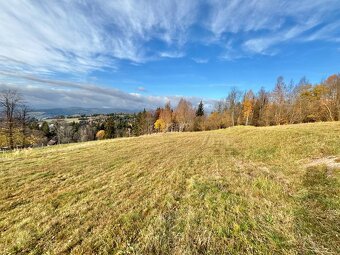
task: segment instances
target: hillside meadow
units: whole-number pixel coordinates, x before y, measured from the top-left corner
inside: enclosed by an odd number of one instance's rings
[[[89,142],[10,152],[0,154],[0,254],[340,254],[340,168],[340,122],[332,122],[255,128],[242,126],[214,131],[160,134],[138,137]]]

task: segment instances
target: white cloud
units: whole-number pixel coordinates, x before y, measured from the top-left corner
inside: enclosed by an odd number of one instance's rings
[[[281,26],[282,20],[280,16],[282,16],[281,11],[283,8],[283,1],[274,1],[266,0],[258,1],[250,0],[246,2],[240,0],[226,1],[214,0],[210,2],[212,10],[210,17],[206,25],[215,35],[216,37],[220,37],[223,33],[227,32],[234,33],[252,31],[263,29],[273,30]]]
[[[184,97],[195,105],[202,99],[197,97],[185,97],[180,95],[174,96],[148,96],[137,93],[129,93],[116,89],[90,84],[38,78],[32,75],[26,75],[0,72],[0,76],[5,83],[1,82],[0,83],[2,89],[10,88],[18,90],[32,107],[37,108],[60,108],[73,107],[100,108],[104,107],[129,111],[133,110],[136,111],[144,109],[154,109],[161,106],[164,106],[166,102],[171,101],[172,106],[176,106],[180,99]],[[205,99],[208,105],[214,105],[215,100],[211,99]]]
[[[82,13],[76,10],[77,7],[75,2],[71,2],[67,5],[61,2],[46,2],[22,1],[2,1],[0,5],[0,25],[1,29],[0,38],[0,56],[7,59],[8,64],[17,68],[26,68],[41,72],[50,70],[54,71],[84,71],[104,67],[113,64],[105,55],[105,50],[104,46],[101,42],[102,36],[98,30],[94,27],[90,20],[86,19]],[[23,64],[18,65],[18,61]]]
[[[339,36],[335,37],[334,31],[338,28],[336,15],[340,7],[340,2],[335,0],[319,0],[311,1],[307,0],[297,1],[280,1],[264,0],[260,1],[252,0],[245,2],[240,0],[228,1],[221,1],[217,0],[211,2],[212,10],[210,18],[205,25],[215,35],[215,43],[222,45],[226,48],[221,57],[223,59],[231,60],[246,56],[250,54],[258,54],[275,55],[278,51],[272,48],[285,42],[299,41],[314,40],[327,39],[332,38],[336,41]],[[320,25],[327,23],[326,27],[318,31]],[[309,37],[308,32],[312,33],[312,29],[317,30]],[[233,40],[232,44],[229,43]]]
[[[162,57],[167,58],[181,58],[185,56],[185,53],[183,52],[175,51],[171,52],[170,51],[166,52],[160,52],[160,54],[158,54]]]
[[[212,9],[210,19],[206,22],[206,26],[217,36],[221,36],[224,32],[235,33],[258,31],[270,31],[268,32],[278,31],[286,25],[288,20],[291,22],[291,25],[301,24],[303,25],[306,20],[312,19],[321,21],[325,19],[324,14],[335,13],[340,5],[337,0],[316,0],[312,1],[308,0],[294,1],[280,0],[264,0],[260,1],[254,0],[250,0],[245,3],[241,0],[224,1],[218,0],[213,0],[210,2]]]
[[[251,39],[245,42],[243,45],[245,49],[256,53],[260,53],[270,55],[267,50],[273,45],[297,38],[302,34],[316,26],[318,23],[318,21],[314,19],[309,19],[311,20],[307,20],[304,24],[295,26],[280,32],[279,34],[275,34],[271,36],[259,38]]]
[[[315,20],[315,26],[320,25],[320,29],[309,35],[308,40],[339,40],[339,33],[333,38],[338,26],[338,20],[335,16],[340,7],[339,0],[311,0],[293,1],[277,0],[247,1],[235,0],[229,1],[215,0],[207,1],[185,0],[158,0],[126,0],[108,1],[104,0],[82,1],[71,0],[49,1],[14,0],[0,2],[0,70],[41,73],[64,72],[82,73],[98,69],[109,68],[117,69],[120,59],[129,60],[136,64],[160,58],[176,58],[188,56],[183,46],[194,40],[209,44],[214,43],[223,47],[233,38],[232,50],[226,49],[226,60],[244,54],[242,44],[248,50],[262,54],[269,48],[282,42],[300,37],[302,33],[296,33],[291,36],[287,33],[305,28],[309,20]],[[213,35],[195,39],[190,35],[194,26],[210,31]],[[154,41],[164,43],[158,50],[152,47]],[[286,35],[281,37],[282,32]]]
[[[340,29],[340,20],[334,23],[328,24],[324,26],[318,30],[306,37],[305,40],[309,41],[320,40],[326,40],[338,42],[340,41],[340,32],[339,27]]]
[[[27,70],[43,73],[51,71],[66,72],[85,72],[106,67],[117,68],[115,59],[125,59],[135,62],[144,62],[158,55],[149,52],[142,46],[154,38],[174,47],[179,47],[186,42],[186,29],[194,22],[196,5],[195,1],[139,1],[135,0],[117,1],[104,1],[100,0],[92,1],[45,1],[13,0],[13,1],[0,1],[0,57],[6,61],[6,67],[3,63],[0,67],[3,71],[8,69],[20,71]]]
[[[192,58],[193,61],[199,64],[204,64],[209,62],[209,59],[205,58]]]
[[[140,92],[146,92],[147,91],[145,87],[139,86],[139,88],[138,86],[136,90]]]

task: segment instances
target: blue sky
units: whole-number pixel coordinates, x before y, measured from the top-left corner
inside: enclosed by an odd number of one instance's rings
[[[271,0],[251,1],[224,1],[220,0],[152,1],[133,0],[115,1],[94,0],[88,1],[23,1],[0,1],[0,83],[3,88],[12,87],[21,90],[27,101],[35,107],[64,107],[73,106],[123,108],[133,110],[160,106],[169,100],[175,104],[182,96],[196,104],[202,98],[210,108],[217,99],[225,97],[231,87],[236,87],[241,90],[252,89],[256,91],[262,86],[271,90],[278,75],[283,75],[288,83],[292,78],[296,83],[303,75],[315,83],[340,70],[340,0],[312,0],[291,1]]]

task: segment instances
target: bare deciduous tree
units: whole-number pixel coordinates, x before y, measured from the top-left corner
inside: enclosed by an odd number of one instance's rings
[[[283,124],[284,120],[285,102],[285,94],[286,86],[284,82],[284,80],[282,76],[281,76],[277,78],[277,82],[274,89],[272,93],[272,97],[274,109],[274,120],[276,125],[278,125]]]
[[[237,119],[235,115],[236,115],[236,111],[237,105],[239,101],[240,94],[238,90],[236,88],[232,88],[227,97],[227,107],[230,112],[232,124],[232,126],[235,126],[235,120]]]
[[[179,125],[179,131],[189,130],[191,125],[193,125],[194,118],[195,116],[195,112],[193,108],[191,103],[182,98],[179,102],[175,110],[175,117]]]
[[[7,89],[9,90],[3,90],[0,94],[0,104],[3,122],[4,122],[5,130],[9,145],[10,149],[14,149],[14,133],[16,116],[19,105],[22,103],[22,99],[19,93],[15,90]]]

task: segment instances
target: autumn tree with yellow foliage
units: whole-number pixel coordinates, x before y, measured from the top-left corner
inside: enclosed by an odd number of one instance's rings
[[[154,127],[157,132],[164,132],[166,129],[166,122],[162,119],[157,119],[155,123],[154,122]]]
[[[246,119],[245,121],[245,125],[248,125],[249,117],[253,112],[254,106],[254,95],[252,91],[250,89],[244,96],[243,102],[242,104],[242,108],[243,114]]]
[[[171,108],[170,102],[168,102],[163,109],[160,110],[159,119],[161,119],[164,123],[164,130],[161,131],[172,131],[173,123],[173,112]]]

